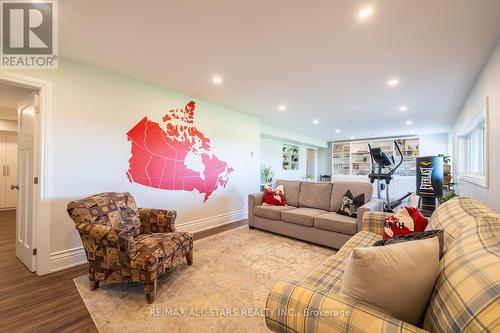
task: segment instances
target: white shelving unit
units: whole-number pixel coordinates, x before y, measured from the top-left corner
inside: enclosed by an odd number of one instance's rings
[[[368,175],[370,171],[370,166],[371,164],[368,143],[369,145],[370,141],[361,141],[357,142],[352,142],[350,146],[351,160],[351,175]]]
[[[282,149],[282,170],[299,170],[299,146],[287,144],[283,144]]]
[[[347,176],[359,176],[366,177],[369,173],[371,169],[371,162],[368,145],[369,144],[373,147],[381,148],[389,157],[394,156],[396,163],[399,159],[399,154],[394,144],[394,140],[398,140],[404,159],[402,164],[396,172],[395,176],[415,176],[416,172],[416,159],[419,155],[419,137],[396,137],[394,138],[389,138],[370,140],[351,141],[343,142],[334,142],[332,146],[332,177]]]
[[[350,143],[343,143],[339,144],[335,144],[333,149],[333,153],[332,168],[334,174],[341,175],[350,175],[350,162],[351,158],[350,153]]]
[[[395,174],[402,176],[416,176],[416,169],[415,171],[416,163],[416,159],[419,155],[419,138],[402,138],[397,140],[401,148],[403,156],[403,162]],[[395,158],[399,160],[399,154],[400,153],[396,152],[396,156]]]

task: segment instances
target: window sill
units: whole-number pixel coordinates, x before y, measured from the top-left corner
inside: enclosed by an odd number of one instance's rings
[[[476,185],[483,187],[488,188],[488,183],[487,178],[483,176],[468,175],[464,175],[459,177],[460,180]]]

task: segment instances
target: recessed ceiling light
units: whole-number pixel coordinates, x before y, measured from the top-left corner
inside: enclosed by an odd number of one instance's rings
[[[405,105],[401,105],[399,108],[400,111],[403,112],[407,111],[408,109],[409,108]]]
[[[286,110],[286,106],[284,105],[279,105],[278,108],[279,111],[285,111]]]
[[[372,15],[374,10],[373,9],[372,7],[368,7],[363,9],[358,13],[358,17],[362,19],[366,18]]]
[[[336,129],[335,132],[336,133],[340,133],[340,129]]]
[[[399,80],[396,78],[392,78],[387,81],[387,85],[391,87],[394,87],[399,85]]]
[[[354,139],[355,137],[354,136],[350,136],[350,139]]]
[[[212,79],[212,82],[217,85],[220,85],[223,81],[222,77],[218,76],[214,76]]]
[[[406,120],[406,125],[408,125],[408,126],[413,124],[414,123],[410,120],[408,120],[407,122]]]
[[[315,119],[311,122],[315,125],[319,124],[319,120]]]

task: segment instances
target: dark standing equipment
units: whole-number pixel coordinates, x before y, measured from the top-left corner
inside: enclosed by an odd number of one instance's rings
[[[431,216],[437,205],[438,198],[443,197],[443,158],[439,156],[427,156],[425,157],[418,157],[416,163],[416,183],[417,195],[420,197],[419,202],[419,206],[424,216]]]
[[[331,176],[329,175],[320,175],[320,181],[325,181],[330,182],[331,180]]]
[[[394,141],[395,147],[399,153],[400,159],[397,165],[396,164],[393,156],[390,157],[381,150],[381,148],[372,148],[370,144],[368,145],[371,158],[371,171],[369,175],[370,182],[373,183],[377,180],[377,198],[381,200],[381,191],[385,189],[385,193],[386,197],[384,205],[384,211],[389,212],[393,212],[393,209],[400,205],[403,201],[405,199],[413,193],[410,192],[396,200],[391,202],[390,199],[389,187],[394,173],[403,162],[403,155],[397,141]],[[389,171],[385,172],[384,168],[389,168]]]

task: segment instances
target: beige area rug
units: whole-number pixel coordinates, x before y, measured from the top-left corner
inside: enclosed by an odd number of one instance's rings
[[[271,287],[278,279],[291,280],[300,280],[335,252],[334,250],[258,230],[251,230],[244,226],[196,241],[194,245],[194,263],[191,267],[184,263],[164,275],[159,281],[156,301],[152,305],[146,303],[142,284],[103,284],[95,291],[90,291],[87,275],[74,279],[79,292],[100,332],[269,332],[265,324],[264,313],[266,298]]]

